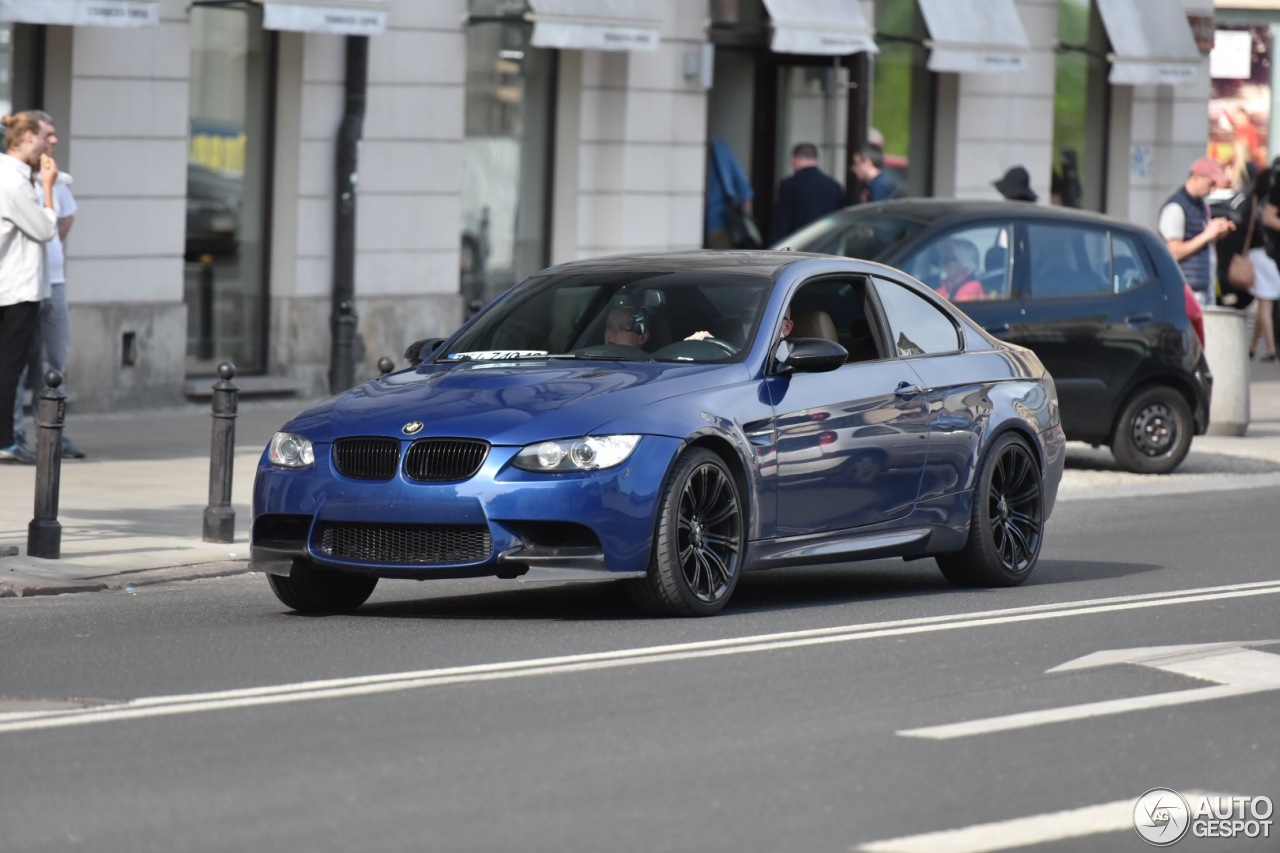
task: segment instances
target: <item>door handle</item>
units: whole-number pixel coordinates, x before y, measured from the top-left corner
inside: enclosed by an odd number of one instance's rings
[[[924,389],[917,385],[912,385],[905,381],[898,383],[894,393],[896,397],[905,400],[909,400],[923,393]]]
[[[1125,317],[1125,323],[1129,325],[1138,325],[1150,322],[1154,319],[1152,312],[1143,312],[1138,314],[1130,315]]]

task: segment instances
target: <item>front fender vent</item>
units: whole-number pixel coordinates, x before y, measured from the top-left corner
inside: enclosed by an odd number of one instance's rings
[[[483,440],[432,438],[415,441],[406,453],[405,474],[410,480],[433,482],[465,480],[475,475],[485,460],[490,446]]]

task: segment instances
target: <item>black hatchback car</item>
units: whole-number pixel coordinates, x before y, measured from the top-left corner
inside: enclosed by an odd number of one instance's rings
[[[1150,230],[1098,214],[1020,202],[929,199],[904,199],[847,208],[821,218],[773,247],[875,260],[901,269],[948,298],[995,336],[1034,350],[1056,381],[1066,438],[1110,447],[1121,468],[1139,473],[1168,473],[1185,459],[1192,437],[1207,430],[1212,383],[1199,332],[1188,317],[1185,278],[1162,240]]]

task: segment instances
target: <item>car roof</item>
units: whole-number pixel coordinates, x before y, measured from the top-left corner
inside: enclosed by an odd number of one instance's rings
[[[947,220],[956,220],[971,217],[1005,217],[1086,223],[1111,227],[1121,227],[1132,230],[1142,228],[1131,222],[1091,211],[1022,201],[957,199],[953,198],[903,198],[859,205],[844,209],[862,214],[875,214],[897,217],[930,224]]]
[[[692,273],[699,274],[726,273],[773,278],[785,267],[817,258],[842,261],[849,266],[864,270],[880,266],[846,258],[836,258],[784,250],[745,250],[737,251],[688,250],[684,251],[642,252],[621,254],[570,261],[552,267],[539,274],[592,273],[602,274],[635,271]]]

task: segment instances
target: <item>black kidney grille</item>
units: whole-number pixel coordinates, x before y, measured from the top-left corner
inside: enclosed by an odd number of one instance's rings
[[[332,523],[324,526],[321,536],[321,549],[326,555],[361,562],[411,564],[421,565],[480,561],[488,557],[493,547],[487,526]]]
[[[474,475],[482,465],[489,449],[488,443],[479,440],[457,439],[423,439],[413,443],[406,454],[405,473],[408,478],[420,481],[445,481],[464,480]]]
[[[399,458],[400,441],[393,438],[377,438],[370,437],[340,439],[335,442],[335,464],[340,473],[350,478],[378,480],[391,479],[395,474]]]

